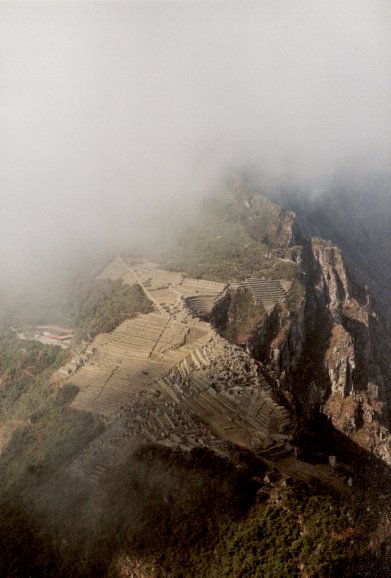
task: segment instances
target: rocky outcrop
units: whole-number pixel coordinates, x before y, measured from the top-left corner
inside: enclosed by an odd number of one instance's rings
[[[329,340],[329,345],[325,355],[325,365],[331,387],[332,393],[336,393],[344,397],[352,393],[354,389],[352,376],[356,366],[354,347],[352,336],[346,331],[342,325],[338,324],[333,324]]]
[[[310,269],[306,274],[310,274],[314,289],[318,295],[329,308],[334,317],[338,318],[345,303],[349,303],[352,298],[352,288],[340,249],[330,243],[317,238],[310,239],[310,259],[312,258]]]
[[[297,370],[292,373],[291,387],[296,388],[298,384],[299,404],[310,407],[311,413],[306,417],[314,419],[320,413],[325,414],[335,428],[358,444],[391,464],[391,454],[388,449],[389,432],[389,388],[391,384],[390,370],[386,360],[389,355],[389,341],[385,328],[380,322],[367,289],[356,284],[349,274],[340,249],[329,242],[313,238],[308,244],[305,274],[307,278],[306,294],[307,300],[305,315],[306,339],[302,349],[307,352]]]
[[[264,364],[275,379],[275,384],[294,408],[303,427],[311,427],[321,414],[325,415],[333,427],[359,445],[375,454],[391,465],[391,458],[389,429],[391,373],[387,361],[390,357],[389,339],[385,329],[375,310],[374,305],[366,287],[358,285],[349,274],[341,250],[330,242],[317,238],[301,241],[300,262],[303,291],[292,307],[289,296],[286,303],[278,303],[269,311],[262,311],[246,336],[246,343],[253,356]],[[290,232],[295,231],[295,241],[300,238],[290,213],[286,218],[290,221]],[[228,323],[238,324],[231,312]],[[290,255],[288,248],[284,255],[285,262]],[[288,247],[291,240],[286,238]]]
[[[243,223],[254,239],[265,243],[274,247],[292,247],[297,245],[301,236],[294,213],[290,211],[286,211],[279,206],[260,195],[247,190],[236,191],[237,198],[241,201],[241,212],[240,216]]]

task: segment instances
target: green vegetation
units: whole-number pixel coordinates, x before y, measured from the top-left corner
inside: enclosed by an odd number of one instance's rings
[[[239,344],[246,342],[261,318],[265,313],[264,309],[256,305],[251,290],[242,287],[235,291],[229,290],[225,299],[222,303],[216,306],[213,312],[211,320],[219,329],[219,331],[225,338],[231,342]]]
[[[23,378],[25,373],[30,377],[34,377],[55,363],[62,351],[60,347],[54,346],[47,346],[35,341],[31,341],[19,340],[13,332],[10,331],[0,334],[0,373],[2,376],[2,383],[5,385],[16,376],[20,379]]]
[[[228,223],[222,219],[212,216],[204,219],[202,225],[190,227],[178,239],[174,256],[163,256],[164,265],[171,269],[183,271],[191,277],[202,278],[224,282],[229,281],[241,280],[249,276],[253,271],[262,267],[265,260],[266,246],[252,239],[240,223]]]
[[[74,508],[73,512],[82,510],[72,500],[81,498],[71,481],[64,477],[64,470],[68,463],[91,441],[104,430],[104,426],[100,418],[85,412],[72,411],[69,407],[69,403],[77,392],[75,386],[67,385],[56,394],[46,392],[46,398],[42,397],[27,425],[16,430],[0,459],[0,575],[16,577],[27,576],[42,577],[79,575],[77,571],[73,573],[70,567],[62,574],[56,574],[63,561],[59,553],[60,541],[54,548],[52,532],[54,525],[59,532],[58,519],[54,511],[58,507]],[[45,504],[46,512],[38,511],[40,504]],[[62,497],[59,487],[55,485],[61,479]],[[67,510],[68,517],[72,519],[72,511]],[[49,519],[54,523],[53,527],[49,526]],[[79,566],[82,571],[83,563],[80,561]]]
[[[5,328],[0,334],[0,376],[1,380],[0,399],[0,419],[9,417],[11,413],[14,417],[24,419],[42,402],[44,404],[47,391],[47,383],[51,373],[65,362],[69,353],[57,346],[45,345],[35,341],[19,340],[14,333]],[[138,285],[125,285],[120,282],[103,281],[101,282],[75,284],[64,303],[60,303],[58,307],[64,317],[73,327],[78,340],[92,339],[98,333],[111,331],[123,321],[140,312],[145,313],[152,310],[152,305]],[[42,311],[37,314],[37,319],[46,321]],[[29,396],[22,396],[31,390]]]
[[[0,334],[0,425],[15,432],[2,457],[2,471],[3,488],[16,483],[32,472],[45,478],[78,452],[101,431],[102,423],[90,414],[69,410],[68,403],[77,392],[76,388],[67,385],[56,394],[49,382],[51,374],[67,361],[69,353],[57,346],[45,345],[35,341],[21,340],[9,329],[4,329]],[[153,308],[144,293],[138,285],[131,286],[109,281],[95,282],[81,279],[73,284],[58,307],[60,320],[65,320],[73,327],[78,340],[92,339],[97,333],[114,329],[121,322],[139,312],[148,312]],[[29,322],[35,317],[36,322],[58,320],[45,317],[43,303],[33,315],[33,308],[31,303],[24,311]],[[17,320],[21,321],[23,311],[20,311]],[[52,312],[52,304],[48,304],[48,313]]]
[[[266,578],[289,577],[306,575],[319,577],[338,576],[344,565],[352,554],[356,532],[351,526],[347,514],[347,508],[338,497],[327,494],[319,487],[315,493],[304,486],[298,486],[279,495],[277,500],[270,503],[256,505],[248,516],[233,528],[227,537],[216,569],[210,576],[249,576]]]
[[[90,414],[73,411],[68,408],[69,403],[77,393],[77,388],[68,384],[56,392],[49,384],[50,375],[66,361],[68,353],[60,348],[31,341],[19,341],[15,335],[10,332],[0,337],[1,346],[0,363],[2,379],[2,386],[0,390],[0,426],[10,421],[19,424],[10,441],[1,454],[0,485],[3,491],[7,488],[19,483],[27,474],[47,477],[81,449],[102,430],[102,423]]]
[[[240,281],[252,275],[263,275],[272,279],[300,280],[300,267],[290,259],[293,249],[289,246],[293,240],[293,217],[260,195],[239,189],[229,195],[216,195],[205,201],[194,224],[181,233],[174,243],[157,252],[154,257],[165,266],[174,270],[180,270],[193,277],[222,281]]]
[[[294,279],[291,287],[287,294],[286,302],[287,306],[290,311],[295,311],[299,309],[303,302],[303,299],[305,292],[304,286],[300,279]]]
[[[21,409],[32,411],[26,425],[18,428],[1,456],[1,465],[0,483],[3,490],[16,485],[23,485],[25,492],[30,485],[40,480],[47,480],[54,472],[63,467],[84,448],[87,443],[93,439],[103,431],[103,423],[100,418],[89,413],[72,410],[68,406],[70,402],[77,393],[77,388],[67,384],[57,394],[43,391],[41,384],[35,384],[30,390],[19,410],[15,412],[16,417],[25,414]]]
[[[91,339],[101,332],[110,332],[122,322],[138,313],[147,313],[152,311],[152,305],[139,285],[135,284],[131,286],[124,284],[120,281],[100,281],[90,286],[82,286],[72,295],[70,311],[77,338]]]
[[[66,360],[67,353],[59,348],[17,339],[10,331],[4,330],[0,337],[0,427],[13,420],[19,425],[0,457],[0,577],[119,578],[114,562],[119,553],[136,560],[155,560],[161,577],[188,578],[260,577],[270,578],[343,576],[365,548],[368,535],[378,521],[379,511],[368,513],[358,490],[352,489],[352,496],[338,496],[322,487],[294,482],[291,488],[266,488],[261,481],[266,467],[262,462],[239,451],[230,462],[207,450],[199,449],[187,452],[156,446],[142,446],[123,464],[117,464],[105,472],[95,485],[71,476],[68,466],[106,428],[103,419],[86,412],[72,411],[70,404],[78,389],[69,383],[57,390],[48,383],[51,373]],[[303,294],[300,266],[289,259],[290,249],[286,245],[291,225],[291,217],[266,200],[239,191],[232,199],[215,198],[206,203],[201,225],[194,226],[181,235],[175,253],[165,253],[165,263],[192,276],[225,281],[242,279],[251,275],[293,281],[286,302],[291,311],[300,304]],[[53,323],[72,326],[79,341],[91,339],[99,332],[110,331],[128,317],[151,310],[151,305],[140,287],[108,281],[95,283],[88,276],[78,278],[49,300],[26,304],[16,315],[16,323]],[[241,342],[246,340],[264,311],[255,304],[250,290],[228,291],[222,310],[214,310],[224,335],[232,341]]]
[[[294,261],[299,259],[301,247],[289,247],[290,243],[293,239],[293,217],[261,196],[238,190],[230,197],[215,196],[207,201],[203,207],[197,223],[183,233],[177,243],[176,252],[171,254],[166,248],[165,264],[170,268],[181,270],[191,276],[224,281],[240,281],[250,276],[290,281],[290,286],[285,303],[281,307],[286,307],[292,312],[296,312],[302,304],[304,293],[304,286],[300,264]],[[265,311],[256,305],[250,291],[229,291],[226,299],[213,311],[212,320],[227,339],[235,343],[246,342]]]
[[[217,578],[237,576],[284,578],[307,575],[321,577],[342,576],[352,557],[358,553],[367,519],[356,517],[353,504],[321,487],[311,487],[298,483],[287,489],[265,489],[252,476],[262,474],[262,464],[255,468],[242,461],[235,465],[201,449],[186,453],[156,446],[144,446],[138,450],[126,464],[108,472],[94,491],[56,475],[48,486],[35,470],[29,474],[30,494],[40,497],[45,491],[45,498],[37,498],[31,502],[19,494],[9,493],[0,500],[0,544],[8,546],[1,556],[4,576],[26,575],[35,576],[118,577],[115,567],[116,554],[123,553],[135,560],[154,560],[162,577],[200,577]],[[20,574],[11,573],[16,566]]]
[[[301,281],[301,270],[300,265],[288,259],[278,259],[276,258],[271,264],[267,271],[267,276],[271,279],[284,279],[292,281],[296,280],[297,281]]]
[[[7,331],[0,335],[0,373],[2,384],[0,391],[0,419],[2,414],[6,414],[14,409],[15,404],[22,394],[43,374],[47,374],[62,364],[65,360],[66,354],[61,348],[56,346],[44,345],[38,342],[32,341],[19,340],[11,331]]]
[[[130,286],[123,284],[119,281],[96,281],[96,276],[109,261],[110,255],[105,260],[87,258],[76,261],[71,269],[59,272],[46,280],[45,284],[43,279],[38,286],[22,285],[13,292],[4,294],[0,309],[0,332],[5,332],[11,325],[27,329],[42,324],[52,324],[71,328],[75,330],[78,338],[86,339],[88,335],[92,336],[101,330],[108,331],[112,329],[127,317],[136,313],[149,311],[149,305],[145,295],[138,286]]]
[[[46,478],[75,455],[92,439],[102,431],[102,422],[91,414],[69,410],[68,403],[77,392],[75,387],[67,385],[56,394],[49,384],[50,375],[67,360],[69,353],[56,346],[44,345],[36,341],[20,340],[9,330],[4,330],[0,335],[0,425],[15,422],[19,425],[2,456],[1,478],[3,489],[16,483],[32,473],[40,478]],[[128,286],[118,282],[107,281],[93,284],[83,282],[74,286],[69,299],[58,307],[66,312],[67,319],[71,320],[78,339],[91,339],[99,332],[112,330],[125,319],[139,312],[149,312],[152,306],[138,285]]]
[[[13,568],[18,567],[20,575],[65,577],[72,576],[107,576],[113,555],[118,550],[125,550],[138,556],[159,555],[164,575],[195,575],[192,568],[197,568],[200,547],[210,548],[209,541],[217,542],[220,520],[234,521],[244,513],[254,499],[255,489],[250,470],[244,466],[239,469],[207,451],[197,450],[187,453],[152,446],[140,448],[126,464],[109,473],[95,492],[79,483],[77,487],[68,479],[56,474],[49,483],[36,468],[24,477],[22,492],[20,485],[2,497],[0,501],[0,561],[3,576],[13,576]],[[52,574],[46,574],[49,568]]]

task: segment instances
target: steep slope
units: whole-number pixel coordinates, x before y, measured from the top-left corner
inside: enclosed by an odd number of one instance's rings
[[[221,333],[236,344],[246,344],[254,358],[263,363],[276,390],[283,395],[289,408],[294,408],[300,419],[302,431],[313,428],[322,416],[327,418],[331,426],[366,450],[372,452],[390,464],[389,441],[389,387],[391,376],[388,362],[390,347],[388,334],[376,311],[368,290],[353,280],[346,266],[340,249],[331,243],[317,238],[307,239],[301,233],[293,214],[282,211],[257,194],[242,189],[234,191],[228,209],[222,208],[221,200],[215,202],[218,207],[219,230],[224,229],[221,223],[225,221],[226,228],[232,230],[231,223],[242,228],[252,241],[264,243],[254,250],[256,256],[247,272],[247,281],[240,274],[231,282],[225,295],[214,308],[211,319]],[[205,265],[204,253],[199,247],[197,252],[199,275],[203,274],[202,265],[209,271],[209,264]],[[287,288],[285,298],[279,300],[276,279]],[[275,300],[270,303],[259,300],[260,291],[268,291],[268,295]],[[274,228],[264,228],[269,218],[274,219]],[[213,222],[213,211],[210,205],[208,209],[209,222]],[[217,260],[215,266],[220,276],[221,261]],[[267,216],[259,217],[263,209]]]
[[[81,334],[92,339],[87,344],[80,341],[65,366],[57,360],[37,381],[27,382],[19,401],[7,405],[7,421],[21,416],[0,455],[1,488],[0,497],[0,568],[4,575],[109,577],[141,576],[329,576],[371,574],[367,560],[376,568],[388,568],[390,497],[384,494],[389,483],[389,341],[368,292],[351,278],[339,247],[318,238],[306,238],[300,231],[294,216],[250,190],[238,187],[209,199],[191,229],[182,233],[177,245],[160,251],[160,265],[134,258],[116,257],[100,274],[96,282],[106,296],[81,309]],[[116,289],[109,304],[104,289],[106,283]]]
[[[388,183],[370,182],[348,189],[343,186],[334,188],[320,195],[313,196],[292,191],[288,193],[280,192],[275,195],[281,205],[296,212],[301,227],[308,236],[318,236],[331,241],[341,247],[349,268],[359,282],[368,286],[389,325],[391,321],[390,293],[391,275],[391,230],[389,225],[391,218],[391,203]]]

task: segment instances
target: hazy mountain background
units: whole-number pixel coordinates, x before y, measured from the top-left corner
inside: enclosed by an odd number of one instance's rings
[[[390,450],[389,339],[376,312],[390,316],[391,233],[390,229],[391,7],[386,0],[248,0],[238,1],[82,0],[0,0],[0,467],[0,574],[6,576],[79,576],[119,578],[126,575],[263,576],[388,576],[390,564]],[[163,255],[161,266],[225,283],[258,275],[257,286],[279,287],[279,301],[269,310],[243,285],[226,287],[211,320],[226,340],[223,358],[212,355],[208,385],[232,386],[238,372],[247,388],[250,368],[261,393],[272,396],[292,418],[289,448],[280,437],[267,462],[240,446],[219,457],[202,443],[186,453],[181,446],[143,445],[132,454],[134,425],[148,432],[155,397],[140,389],[141,406],[117,396],[116,372],[121,362],[126,368],[131,351],[120,346],[135,334],[145,344],[148,322],[115,341],[117,334],[102,336],[135,315],[146,315],[152,309],[147,280],[141,285],[124,285],[119,278],[96,281],[96,276],[118,251],[124,258]],[[73,328],[75,339],[68,351],[29,338],[41,323]],[[103,416],[90,404],[81,412],[72,402],[86,393],[94,400],[116,399],[122,409]],[[381,307],[373,310],[367,292],[348,276],[339,248],[322,240],[310,241],[305,235],[318,235],[341,245],[353,275],[370,286]],[[125,375],[124,389],[143,382],[149,371]],[[283,475],[276,488],[262,476],[279,466]],[[297,220],[257,193],[263,193],[298,213]],[[95,369],[101,377],[83,381],[83,372]],[[283,469],[280,450],[297,470]],[[167,407],[162,390],[155,398]],[[259,411],[257,398],[248,407]]]
[[[350,184],[337,182],[321,195],[315,197],[297,190],[281,190],[273,196],[287,208],[296,212],[303,231],[309,236],[316,236],[331,240],[342,248],[345,259],[351,272],[358,281],[368,286],[377,303],[378,309],[390,325],[391,317],[391,193],[389,180],[376,179],[364,179],[359,183]]]
[[[94,2],[4,1],[0,3],[0,234],[1,285],[11,287],[25,279],[29,289],[47,284],[50,278],[66,270],[78,254],[84,262],[98,252],[113,252],[120,247],[146,243],[166,223],[171,230],[190,217],[202,195],[231,173],[252,174],[265,191],[293,190],[298,198],[328,203],[332,190],[342,220],[353,205],[361,220],[374,219],[373,235],[382,234],[383,205],[390,197],[377,195],[390,173],[390,59],[391,5],[385,1],[352,0],[340,1],[280,0],[207,2],[107,1]]]

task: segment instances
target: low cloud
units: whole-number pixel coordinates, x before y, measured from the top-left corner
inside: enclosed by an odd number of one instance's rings
[[[153,236],[163,218],[175,227],[184,216],[192,213],[200,197],[229,173],[249,173],[268,189],[290,186],[319,195],[338,179],[346,186],[389,178],[391,98],[390,48],[391,8],[387,1],[262,0],[257,2],[59,1],[14,1],[0,3],[0,250],[2,285],[32,275],[43,275],[59,263],[70,263],[74,254],[84,248],[109,251]]]

